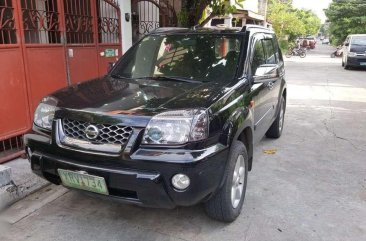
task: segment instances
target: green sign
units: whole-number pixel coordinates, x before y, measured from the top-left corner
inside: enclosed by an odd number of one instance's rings
[[[105,49],[104,54],[105,52],[105,57],[115,57],[116,55],[115,49]]]
[[[105,180],[103,177],[95,176],[76,172],[62,169],[58,169],[58,172],[63,184],[64,185],[68,187],[84,190],[101,194],[108,195],[108,191]]]

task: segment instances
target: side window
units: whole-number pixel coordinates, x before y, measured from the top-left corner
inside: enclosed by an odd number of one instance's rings
[[[273,41],[276,56],[277,62],[281,65],[283,62],[283,57],[279,46],[278,43],[276,36],[273,36],[272,43]]]
[[[253,58],[251,67],[252,73],[252,75],[255,75],[257,68],[262,65],[266,63],[265,52],[264,52],[262,40],[257,40],[255,44],[254,49]]]
[[[272,39],[264,39],[263,42],[266,53],[266,64],[277,64],[276,56],[275,51],[273,44]]]

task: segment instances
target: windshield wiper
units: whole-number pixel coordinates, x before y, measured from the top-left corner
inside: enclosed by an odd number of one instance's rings
[[[202,81],[190,79],[190,78],[183,77],[177,76],[146,76],[142,77],[134,78],[135,79],[145,79],[162,80],[167,80],[178,81],[192,83],[202,83]]]

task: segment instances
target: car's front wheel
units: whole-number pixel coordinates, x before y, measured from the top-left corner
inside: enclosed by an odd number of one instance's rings
[[[224,174],[224,181],[223,185],[214,196],[210,199],[204,204],[206,212],[211,218],[221,221],[226,222],[232,222],[239,216],[242,209],[243,204],[245,196],[247,180],[248,168],[248,158],[247,151],[245,146],[242,142],[238,141],[234,141],[232,144],[227,167]]]
[[[349,70],[347,69],[351,69],[350,68],[348,64],[348,60],[346,56],[345,60],[346,60],[344,64],[344,69]]]

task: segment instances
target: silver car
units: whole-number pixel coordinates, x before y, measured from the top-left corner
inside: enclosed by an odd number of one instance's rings
[[[354,35],[349,35],[346,39],[343,46],[343,52],[342,65],[345,69],[349,69],[351,67],[366,67],[366,34],[352,34]]]

